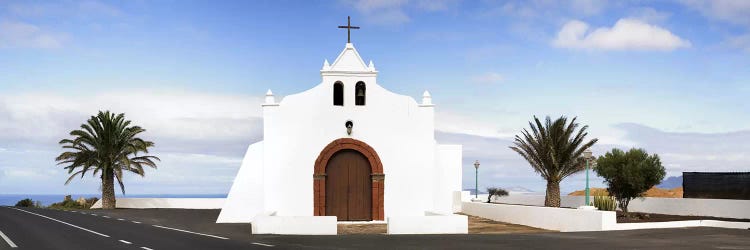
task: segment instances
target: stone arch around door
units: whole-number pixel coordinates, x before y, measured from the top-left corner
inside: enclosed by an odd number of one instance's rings
[[[326,166],[333,155],[339,151],[348,149],[357,151],[366,157],[371,168],[371,177],[372,183],[371,192],[371,211],[373,220],[384,220],[384,176],[382,164],[378,155],[372,147],[361,141],[349,138],[341,138],[329,143],[321,152],[315,162],[313,179],[314,199],[314,216],[326,216]]]

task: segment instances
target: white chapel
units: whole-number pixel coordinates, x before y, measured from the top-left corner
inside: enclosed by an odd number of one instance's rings
[[[399,223],[398,218],[417,218],[440,215],[453,216],[456,195],[462,188],[461,177],[462,145],[443,145],[436,142],[434,134],[434,122],[435,106],[426,90],[420,103],[410,97],[390,92],[378,84],[377,77],[378,73],[372,61],[366,64],[352,43],[348,43],[332,63],[325,61],[321,70],[322,81],[311,89],[278,100],[269,89],[262,105],[263,113],[263,140],[249,146],[218,219],[217,223],[253,223],[253,231],[269,222],[274,229],[270,233],[282,233],[305,229],[305,223],[321,226],[332,222],[334,233],[336,221],[363,221]],[[290,228],[284,229],[284,222]]]

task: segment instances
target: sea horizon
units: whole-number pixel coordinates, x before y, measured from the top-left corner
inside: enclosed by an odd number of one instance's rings
[[[13,206],[20,200],[28,198],[34,201],[40,201],[43,206],[49,206],[50,204],[63,201],[66,195],[71,195],[71,198],[75,200],[81,197],[88,199],[94,197],[101,198],[101,194],[93,194],[88,194],[0,194],[0,206]],[[126,194],[128,195],[117,194],[116,197],[121,198],[226,198],[228,194]]]

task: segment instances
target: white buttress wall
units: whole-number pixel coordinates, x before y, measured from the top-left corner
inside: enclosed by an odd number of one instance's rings
[[[258,214],[264,212],[263,191],[263,148],[264,144],[261,140],[249,146],[243,159],[242,164],[235,179],[218,218],[216,223],[249,223]]]
[[[453,200],[454,192],[461,191],[462,183],[461,172],[462,162],[462,145],[436,145],[436,164],[434,172],[433,190],[433,212],[445,214],[450,214],[454,212],[453,206],[454,202]]]

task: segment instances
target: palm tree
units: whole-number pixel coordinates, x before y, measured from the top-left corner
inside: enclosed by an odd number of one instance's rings
[[[80,175],[82,179],[87,172],[92,172],[93,177],[101,178],[102,208],[107,209],[115,208],[114,178],[118,181],[122,193],[124,194],[123,172],[131,172],[141,176],[145,176],[144,166],[156,168],[154,160],[159,161],[158,157],[147,155],[139,155],[139,153],[148,154],[148,148],[154,146],[153,142],[136,137],[146,130],[138,126],[131,126],[131,121],[124,118],[124,114],[117,114],[99,111],[98,116],[92,116],[86,123],[81,125],[81,129],[71,131],[70,134],[74,139],[64,139],[59,142],[64,150],[69,150],[60,154],[56,159],[59,165],[68,165],[64,168],[72,175],[65,181],[66,186],[75,176]]]
[[[510,148],[526,159],[534,170],[547,180],[545,207],[560,207],[560,193],[559,184],[564,178],[585,169],[585,162],[582,157],[582,153],[597,142],[596,138],[584,143],[584,138],[589,134],[585,131],[589,126],[584,126],[576,133],[576,129],[579,125],[574,117],[568,124],[567,119],[564,115],[553,122],[548,115],[544,124],[534,115],[535,123],[529,122],[532,133],[524,129],[522,133],[523,137],[516,135],[514,143]]]

